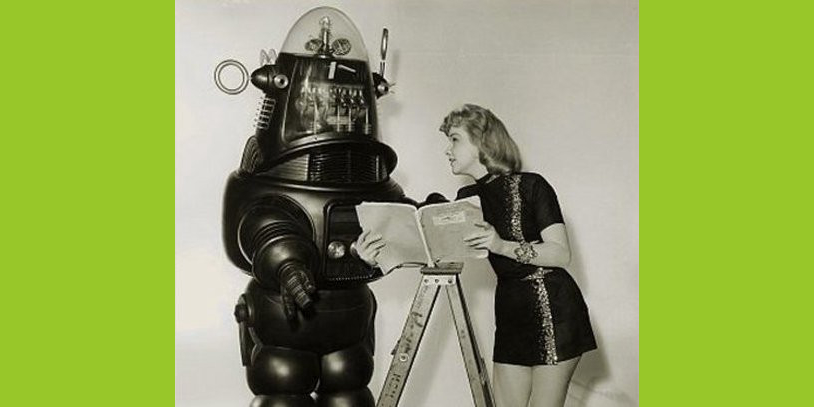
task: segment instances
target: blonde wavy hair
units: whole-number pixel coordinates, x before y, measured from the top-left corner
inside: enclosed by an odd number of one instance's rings
[[[451,111],[444,119],[439,130],[449,137],[449,130],[453,127],[460,127],[466,130],[470,136],[470,142],[478,148],[479,154],[479,160],[487,169],[490,174],[504,174],[521,171],[522,163],[519,150],[516,144],[509,134],[501,120],[494,115],[490,110],[474,104],[466,104]]]

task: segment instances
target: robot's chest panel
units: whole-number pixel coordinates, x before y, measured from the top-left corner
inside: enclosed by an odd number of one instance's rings
[[[326,208],[325,225],[325,236],[323,244],[324,260],[322,269],[323,279],[328,282],[339,282],[370,281],[373,277],[374,271],[350,252],[351,245],[362,232],[354,206],[360,202],[338,202],[330,205]]]
[[[309,213],[314,230],[314,242],[320,254],[319,269],[314,271],[318,284],[340,285],[352,283],[373,281],[375,271],[351,253],[351,245],[362,232],[358,219],[355,207],[364,199],[344,194],[337,194],[330,196],[322,196],[320,200],[312,196],[299,196],[298,198],[304,205]]]
[[[302,225],[304,229],[311,231],[313,241],[320,258],[316,260],[317,267],[312,271],[318,286],[324,287],[329,286],[338,287],[373,281],[378,277],[377,272],[351,253],[351,245],[362,232],[356,212],[356,205],[365,200],[385,201],[396,200],[402,196],[400,189],[391,191],[387,189],[365,191],[361,193],[348,191],[317,191],[306,188],[301,189],[288,186],[278,186],[278,188],[268,188],[266,192],[273,192],[274,196],[284,196],[286,201],[295,202],[308,220],[309,225]],[[273,199],[266,194],[261,200],[269,201]]]

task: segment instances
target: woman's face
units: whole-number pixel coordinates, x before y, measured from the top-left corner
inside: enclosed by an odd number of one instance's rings
[[[456,175],[470,175],[475,177],[475,174],[479,173],[478,169],[484,165],[479,162],[479,151],[477,147],[471,143],[469,134],[463,127],[451,127],[448,132],[448,146],[445,153],[449,160],[452,173]]]

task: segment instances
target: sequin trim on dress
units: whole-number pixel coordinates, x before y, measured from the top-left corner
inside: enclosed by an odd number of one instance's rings
[[[531,281],[533,285],[538,298],[535,309],[535,313],[542,319],[542,323],[539,335],[543,340],[543,358],[546,364],[555,366],[558,362],[556,350],[553,319],[550,307],[548,293],[544,283],[544,275],[552,271],[551,269],[538,268],[535,272],[523,278],[522,280]]]
[[[509,189],[507,207],[511,207],[509,223],[511,228],[511,232],[514,239],[522,243],[525,242],[522,232],[521,221],[521,210],[520,187],[520,177],[518,174],[514,174],[508,177]]]
[[[542,323],[538,338],[541,338],[543,345],[542,354],[545,364],[552,365],[557,364],[556,346],[552,314],[551,312],[548,293],[544,283],[544,276],[552,270],[540,267],[533,273],[523,278],[526,281],[531,281],[534,287],[537,298],[535,309],[535,314],[542,319]],[[514,174],[508,178],[508,187],[509,189],[507,206],[511,208],[509,223],[511,227],[511,232],[514,239],[522,244],[526,244],[522,231],[521,216],[522,212],[521,203],[520,186],[521,176],[518,174]]]

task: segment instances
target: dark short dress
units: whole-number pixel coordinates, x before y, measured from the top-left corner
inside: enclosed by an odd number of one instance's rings
[[[576,282],[565,269],[557,267],[543,267],[519,263],[514,259],[490,253],[489,260],[497,276],[497,285],[495,297],[495,314],[496,326],[493,362],[527,366],[552,365],[576,357],[597,347],[585,302]],[[540,242],[540,231],[555,223],[564,223],[556,195],[550,184],[540,174],[523,172],[497,176],[488,175],[459,190],[457,199],[476,195],[480,197],[485,220],[493,226],[503,240],[520,241],[520,233],[526,242]]]

